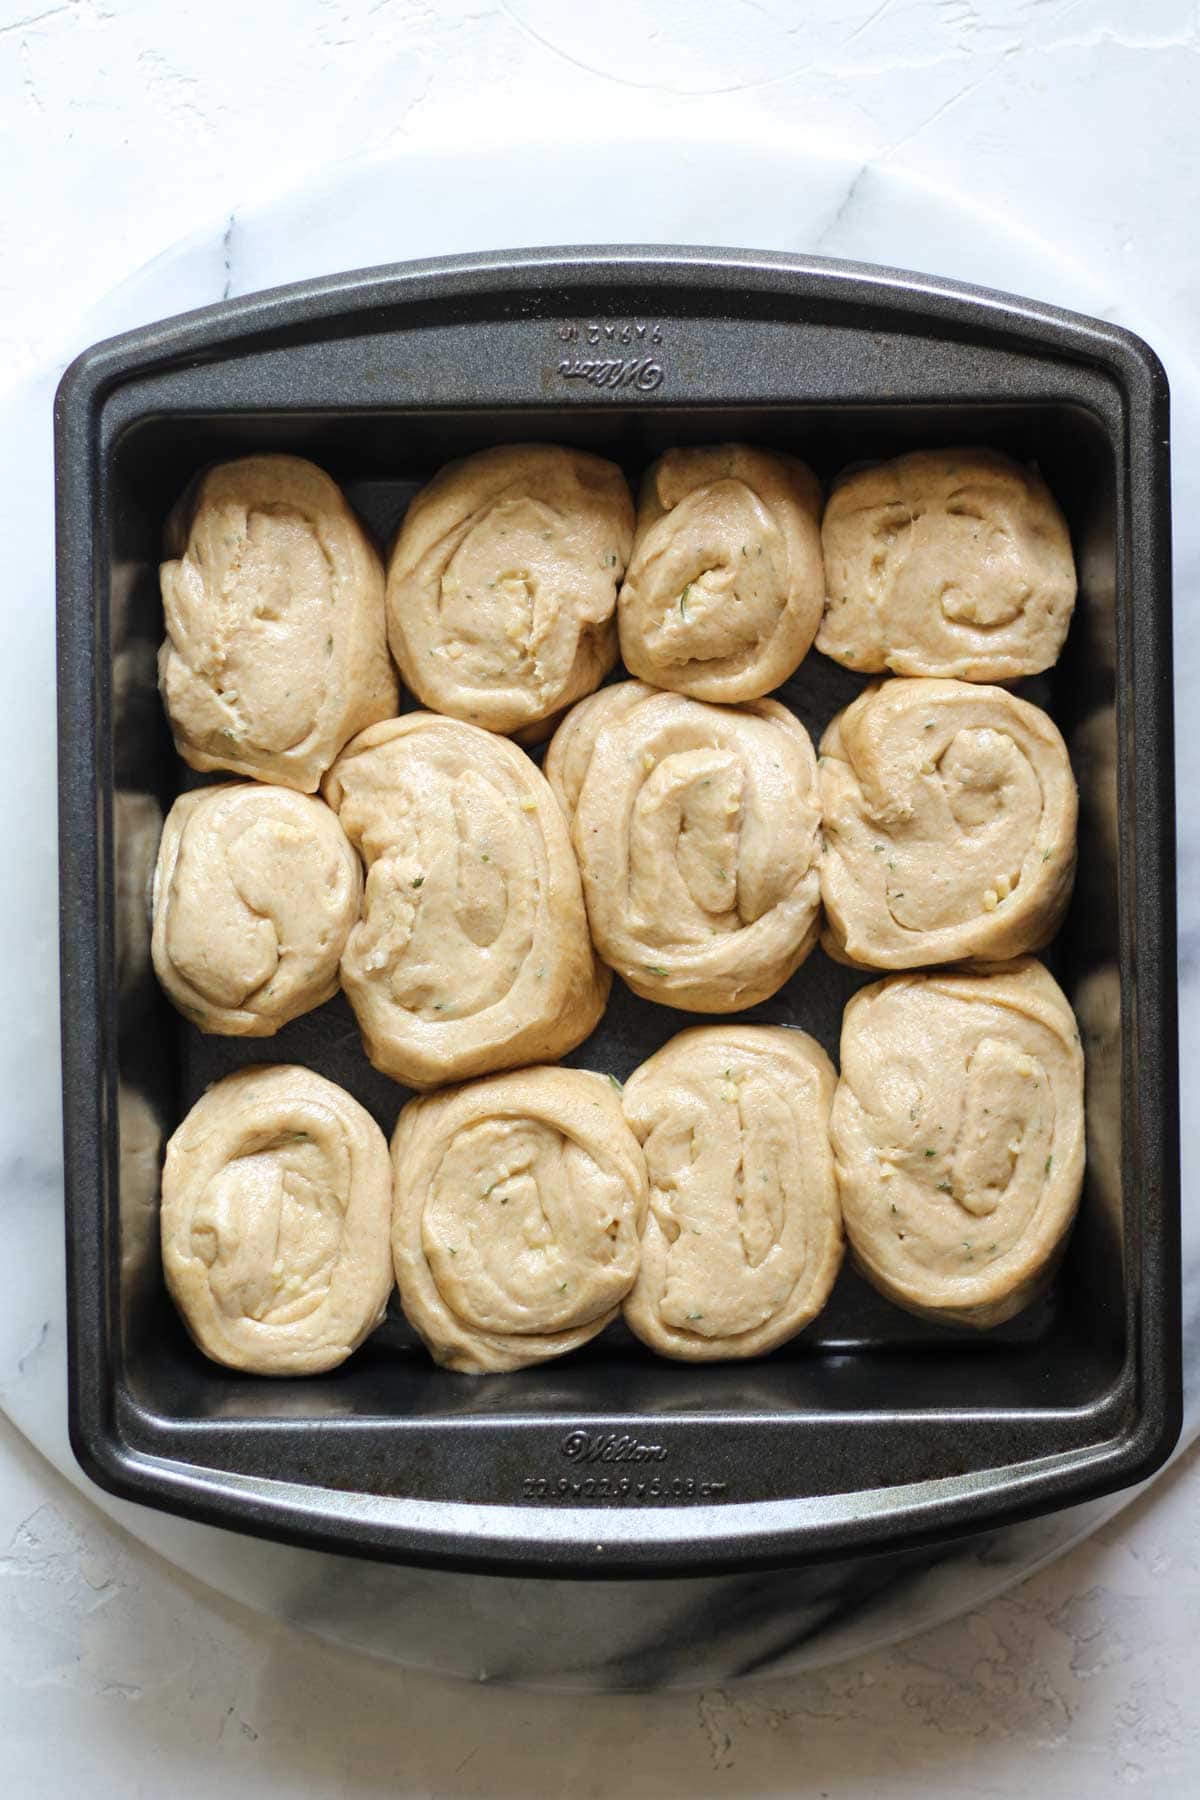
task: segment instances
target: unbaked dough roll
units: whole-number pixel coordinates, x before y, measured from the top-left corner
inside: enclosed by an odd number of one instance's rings
[[[164,1269],[170,1291],[192,1337],[207,1356],[232,1368],[268,1375],[306,1375],[334,1369],[381,1323],[393,1284],[389,1242],[392,1202],[391,1172],[384,1135],[358,1102],[331,1082],[301,1066],[276,1065],[245,1068],[216,1083],[198,1100],[169,1141],[163,1176],[161,1225]]]
[[[832,1137],[846,1228],[857,1262],[873,1285],[900,1305],[923,1316],[983,1328],[1002,1324],[1038,1296],[1048,1282],[1076,1211],[1084,1168],[1083,1057],[1071,1007],[1046,968],[1032,958],[970,972],[891,977],[861,990],[846,1007],[841,1040],[841,1075],[832,1111]]]
[[[391,1145],[396,1187],[393,1246],[396,1275],[405,1313],[439,1363],[464,1374],[506,1371],[555,1358],[584,1344],[611,1322],[635,1279],[647,1203],[647,1179],[643,1156],[622,1115],[619,1094],[607,1078],[584,1071],[537,1067],[473,1082],[411,1101],[400,1114]]]
[[[905,968],[977,957],[1004,959],[1043,946],[1056,933],[1069,900],[1075,867],[1076,789],[1065,744],[1048,714],[1002,689],[944,680],[895,679],[871,687],[832,721],[821,742],[820,779],[826,837],[821,869],[827,949],[842,960],[877,968]]]
[[[949,676],[988,682],[1011,680],[1047,669],[1058,659],[1070,622],[1076,595],[1076,573],[1065,517],[1038,472],[986,448],[915,452],[847,473],[835,484],[824,513],[822,539],[828,598],[816,648],[851,669],[916,676]]]
[[[312,793],[343,745],[356,731],[397,711],[399,691],[386,647],[383,573],[377,553],[335,482],[314,464],[290,455],[262,455],[213,466],[188,488],[168,520],[160,577],[167,635],[158,657],[160,686],[179,754],[198,771],[222,769]]]
[[[325,793],[367,866],[362,917],[350,934],[342,960],[341,977],[375,1067],[399,1081],[421,1088],[527,1062],[555,1060],[582,1042],[604,1010],[610,979],[593,954],[569,832],[548,784],[526,754],[509,741],[467,724],[428,713],[412,713],[370,728],[349,745],[326,779]]]
[[[806,957],[817,937],[819,906],[819,804],[814,753],[804,726],[776,701],[755,701],[738,708],[712,706],[671,693],[658,693],[631,706],[598,732],[579,796],[573,831],[593,936],[599,952],[638,994],[689,1011],[729,1012],[752,1005],[777,991]]]
[[[820,486],[808,467],[790,456],[732,445],[671,449],[650,468],[643,481],[633,553],[620,595],[618,613],[622,658],[632,674],[661,687],[709,701],[739,702],[763,696],[791,675],[811,647],[821,617],[824,583],[819,534]]]
[[[334,813],[320,800],[285,788],[249,783],[229,783],[187,792],[175,800],[164,826],[154,875],[152,953],[158,979],[175,1006],[206,1032],[237,1036],[270,1036],[290,1020],[328,1000],[337,991],[339,960],[359,909],[362,885],[360,864]]]
[[[832,1289],[842,1259],[843,1233],[829,1135],[829,1115],[837,1077],[826,1053],[807,1033],[782,1028],[736,1025],[688,1030],[673,1038],[626,1081],[622,1107],[647,1159],[651,1199],[637,1282],[625,1303],[624,1317],[636,1336],[660,1354],[683,1360],[728,1360],[767,1353],[795,1335],[821,1311]]]
[[[501,732],[536,740],[548,734],[554,715],[596,687],[616,661],[615,597],[632,542],[633,505],[625,479],[616,465],[579,450],[534,444],[492,448],[444,467],[411,503],[388,561],[387,610],[391,647],[406,681],[425,704],[443,713]]]
[[[554,733],[543,760],[543,771],[553,790],[567,819],[572,821],[595,745],[601,731],[613,724],[640,701],[660,691],[642,682],[632,680],[610,684],[572,707]]]

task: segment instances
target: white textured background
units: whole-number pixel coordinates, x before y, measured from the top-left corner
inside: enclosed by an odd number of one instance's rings
[[[694,139],[793,140],[975,195],[981,208],[1010,215],[1087,264],[1125,310],[1194,342],[1200,317],[1200,7],[1192,0],[762,0],[473,0],[68,0],[31,9],[0,0],[0,386],[78,345],[77,319],[101,294],[175,238],[344,160],[527,140],[597,145],[580,180],[577,241],[587,241],[589,182],[605,183],[605,139],[656,137],[664,159]],[[477,1690],[394,1670],[324,1647],[216,1601],[111,1527],[0,1423],[0,1793],[23,1797],[209,1795],[488,1797],[908,1796],[1147,1795],[1170,1800],[1200,1793],[1195,1656],[1200,1610],[1200,1463],[1194,1455],[1086,1546],[980,1612],[856,1665],[760,1688],[652,1699],[568,1700]]]
[[[0,1791],[22,1800],[81,1793],[96,1800],[233,1800],[252,1793],[341,1800],[661,1800],[778,1800],[799,1795],[839,1800],[1043,1800],[1141,1793],[1156,1800],[1195,1800],[1200,1772],[1196,1703],[1196,1650],[1200,1573],[1196,1520],[1200,1465],[1196,1455],[1084,1546],[987,1608],[855,1664],[758,1686],[643,1697],[552,1697],[444,1681],[331,1648],[218,1600],[110,1526],[0,1422],[0,1544]]]

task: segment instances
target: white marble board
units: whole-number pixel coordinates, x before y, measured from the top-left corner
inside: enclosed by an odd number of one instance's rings
[[[57,1034],[52,645],[47,617],[51,514],[48,449],[49,397],[67,356],[98,336],[222,297],[324,272],[427,254],[565,242],[710,242],[817,252],[947,274],[1117,317],[1148,335],[1166,362],[1174,391],[1178,685],[1200,659],[1200,634],[1185,604],[1200,583],[1195,451],[1200,434],[1200,382],[1186,347],[1167,340],[1143,305],[1126,310],[1064,255],[955,196],[885,171],[763,143],[631,143],[605,150],[604,183],[591,182],[589,152],[504,148],[485,160],[467,153],[346,167],[279,202],[236,212],[152,263],[75,328],[56,356],[4,398],[0,473],[23,525],[8,572],[17,589],[41,597],[4,666],[3,755],[28,773],[14,795],[4,885],[11,921],[0,992],[11,1027],[2,1049],[7,1092],[23,1096],[0,1126],[9,1253],[24,1273],[0,1325],[0,1404],[70,1479],[86,1486],[66,1443]],[[130,1531],[215,1588],[274,1615],[401,1662],[473,1675],[570,1687],[701,1684],[742,1672],[777,1674],[842,1658],[973,1606],[1087,1533],[1123,1503],[1123,1495],[962,1546],[896,1585],[857,1564],[790,1578],[595,1586],[585,1610],[573,1584],[528,1584],[400,1570],[245,1540],[89,1492]],[[1200,1340],[1200,1227],[1188,1219],[1185,1249],[1190,1438],[1198,1426],[1195,1354]],[[1181,871],[1195,867],[1200,746],[1185,729],[1179,745]],[[1200,915],[1185,882],[1181,887],[1183,1079],[1196,1067],[1197,1031],[1186,1005]],[[1184,1187],[1191,1192],[1200,1135],[1185,1111]]]

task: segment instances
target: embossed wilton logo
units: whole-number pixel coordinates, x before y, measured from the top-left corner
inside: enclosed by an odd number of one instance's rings
[[[635,358],[587,359],[560,359],[557,370],[565,379],[582,379],[597,387],[608,388],[632,387],[643,392],[650,392],[658,388],[663,379],[663,367],[651,358],[643,356]]]
[[[628,1462],[665,1461],[669,1453],[666,1447],[660,1444],[644,1443],[627,1434],[592,1433],[577,1428],[566,1435],[560,1446],[561,1455],[574,1462]]]
[[[607,389],[630,388],[640,392],[652,392],[660,386],[664,377],[663,365],[650,354],[610,355],[598,357],[563,356],[557,365],[558,373],[566,380],[583,380],[594,386]],[[558,337],[564,344],[637,351],[656,349],[663,343],[662,327],[653,321],[617,320],[564,321],[558,327]]]

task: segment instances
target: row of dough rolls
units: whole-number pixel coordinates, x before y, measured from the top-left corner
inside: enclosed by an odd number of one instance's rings
[[[821,516],[820,484],[795,457],[734,444],[671,449],[646,470],[637,512],[619,467],[581,450],[535,444],[494,447],[445,466],[412,500],[385,566],[334,480],[312,463],[290,455],[252,456],[212,467],[192,482],[168,519],[160,578],[166,627],[159,681],[179,754],[197,770],[222,770],[312,793],[349,738],[398,711],[399,691],[388,648],[410,689],[432,710],[532,743],[544,738],[567,707],[596,690],[621,655],[632,676],[695,699],[736,705],[760,699],[792,674],[813,644],[854,670],[1001,682],[1047,668],[1057,659],[1075,600],[1075,569],[1065,521],[1039,475],[992,451],[918,452],[842,476]]]
[[[591,1033],[604,1009],[611,977],[594,953],[567,826],[542,772],[514,743],[481,729],[428,713],[412,713],[371,726],[352,741],[325,778],[323,799],[260,783],[227,783],[188,792],[175,801],[162,832],[154,878],[152,949],[158,978],[175,1005],[203,1030],[226,1035],[267,1036],[343,987],[355,1012],[369,1058],[385,1075],[421,1089],[501,1068],[557,1060]]]
[[[1039,949],[1056,934],[1070,897],[1075,866],[1077,795],[1066,746],[1048,714],[1004,689],[952,681],[896,678],[870,687],[833,720],[821,740],[819,767],[804,728],[788,710],[771,700],[718,708],[632,682],[609,686],[571,710],[550,744],[544,769],[572,828],[594,942],[603,958],[640,994],[684,1010],[727,1013],[775,993],[810,952],[824,911],[824,946],[835,958],[869,968],[913,968],[976,957],[1007,958]]]
[[[549,744],[544,775],[511,740],[433,713],[412,713],[371,726],[348,745],[323,781],[324,800],[260,783],[228,783],[187,793],[174,802],[161,839],[154,885],[153,961],[174,1004],[205,1031],[265,1036],[345,987],[375,1066],[418,1089],[503,1068],[555,1060],[584,1040],[603,1014],[612,968],[639,994],[686,1011],[730,1013],[775,994],[814,947],[824,907],[824,944],[833,956],[866,967],[897,969],[1029,953],[1054,936],[1070,897],[1075,858],[1076,792],[1065,745],[1046,713],[1002,689],[951,681],[894,679],[866,690],[825,731],[819,769],[804,726],[776,701],[719,707],[629,681],[609,686],[573,707]]]
[[[584,1344],[616,1317],[637,1276],[647,1199],[646,1161],[623,1115],[615,1084],[593,1073],[541,1066],[462,1084],[409,1102],[401,1112],[390,1148],[372,1117],[346,1092],[304,1066],[270,1065],[245,1069],[216,1083],[196,1102],[169,1142],[162,1181],[161,1228],[164,1271],[170,1292],[193,1339],[207,1356],[229,1367],[266,1375],[309,1375],[338,1367],[382,1320],[395,1282],[407,1315],[440,1364],[469,1373],[507,1370],[557,1357]]]
[[[986,1329],[1009,1318],[1040,1294],[1060,1258],[1078,1201],[1083,1169],[1083,1065],[1077,1029],[1065,998],[1041,963],[1025,959],[977,970],[887,977],[853,997],[843,1019],[840,1079],[819,1044],[799,1030],[738,1024],[683,1031],[620,1084],[590,1072],[542,1066],[491,1076],[412,1099],[401,1111],[391,1145],[356,1101],[317,1074],[291,1065],[244,1070],[217,1083],[197,1102],[169,1144],[163,1181],[162,1238],[167,1282],[192,1335],[206,1355],[231,1366],[268,1374],[310,1374],[338,1365],[382,1319],[394,1277],[405,1313],[439,1364],[466,1374],[514,1370],[577,1350],[619,1316],[651,1350],[677,1360],[730,1360],[765,1354],[797,1335],[825,1306],[842,1262],[844,1233],[861,1273],[895,1304],[940,1321]]]

